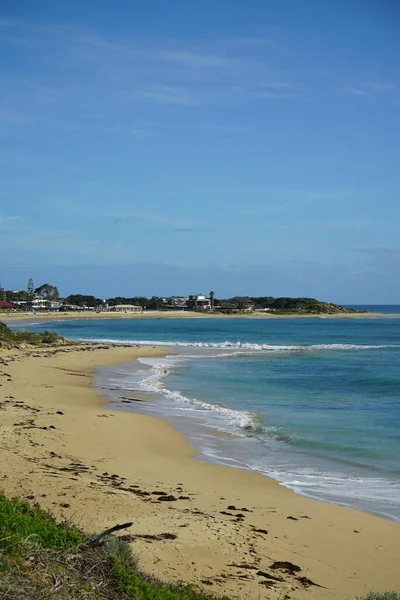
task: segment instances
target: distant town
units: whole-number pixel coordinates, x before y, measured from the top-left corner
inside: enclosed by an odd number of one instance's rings
[[[153,296],[149,298],[141,296],[126,297],[118,296],[105,299],[98,298],[92,295],[73,294],[61,298],[57,287],[47,283],[35,288],[32,278],[28,280],[27,290],[11,290],[0,287],[0,311],[41,312],[65,312],[94,311],[100,313],[105,311],[123,313],[140,313],[144,311],[193,311],[207,313],[238,313],[261,312],[284,313],[326,314],[361,312],[338,305],[319,301],[312,298],[295,298],[264,296],[260,297],[240,296],[235,296],[231,298],[217,298],[212,290],[208,295],[201,293],[189,294],[185,296],[175,296],[163,297]]]

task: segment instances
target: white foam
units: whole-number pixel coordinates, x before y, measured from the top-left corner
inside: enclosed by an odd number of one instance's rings
[[[173,341],[151,340],[127,340],[103,338],[93,339],[81,338],[81,341],[89,341],[99,343],[106,343],[118,345],[135,345],[164,347],[218,349],[230,349],[238,351],[267,352],[273,352],[277,353],[282,352],[310,351],[319,350],[362,350],[373,349],[396,348],[400,345],[389,345],[337,344],[284,345],[259,344],[255,343],[226,341],[222,342],[189,342]]]

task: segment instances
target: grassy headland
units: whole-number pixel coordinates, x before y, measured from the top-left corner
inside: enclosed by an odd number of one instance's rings
[[[55,332],[32,332],[24,330],[14,331],[10,329],[5,323],[0,322],[0,348],[8,349],[17,348],[22,348],[28,345],[35,346],[40,346],[45,345],[50,346],[59,345],[65,343],[64,338]]]

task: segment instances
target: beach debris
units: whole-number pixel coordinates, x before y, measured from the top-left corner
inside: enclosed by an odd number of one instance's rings
[[[254,525],[252,528],[253,532],[258,533],[260,533],[266,535],[269,533],[268,530],[259,528],[255,528]]]
[[[154,534],[130,534],[124,535],[119,537],[120,540],[131,542],[137,539],[143,539],[149,541],[157,541],[170,540],[174,540],[178,538],[177,534],[165,532],[166,533]]]
[[[289,520],[297,521],[299,519],[295,517],[290,515],[290,516],[287,517],[288,521]]]
[[[278,576],[272,575],[266,572],[259,570],[256,574],[259,576],[261,576],[267,579],[279,582],[283,582],[284,580],[283,578]]]
[[[103,544],[102,540],[107,536],[117,531],[131,527],[133,524],[133,522],[129,522],[122,524],[118,524],[104,531],[97,536],[93,539],[88,541],[88,545],[93,546],[93,547],[100,546]]]
[[[161,495],[163,496],[159,496],[158,501],[175,501],[178,499],[175,496],[171,495],[165,495],[167,496]]]
[[[242,569],[249,569],[254,570],[258,569],[258,566],[250,564],[243,563],[241,564],[232,563],[227,565],[228,567],[232,567]]]
[[[277,569],[293,575],[293,574],[301,571],[301,569],[299,566],[287,561],[275,561],[270,567],[270,569]]]
[[[298,577],[296,578],[303,586],[307,588],[311,586],[322,587],[324,587],[314,582],[308,578],[303,576],[302,577]]]

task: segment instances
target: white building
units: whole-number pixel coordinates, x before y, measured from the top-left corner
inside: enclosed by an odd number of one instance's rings
[[[133,313],[138,313],[142,311],[143,310],[142,306],[131,305],[127,304],[121,304],[119,305],[111,306],[109,310],[114,312]]]
[[[200,309],[206,310],[210,310],[212,307],[211,299],[202,294],[190,294],[188,300],[188,307],[195,310]]]

